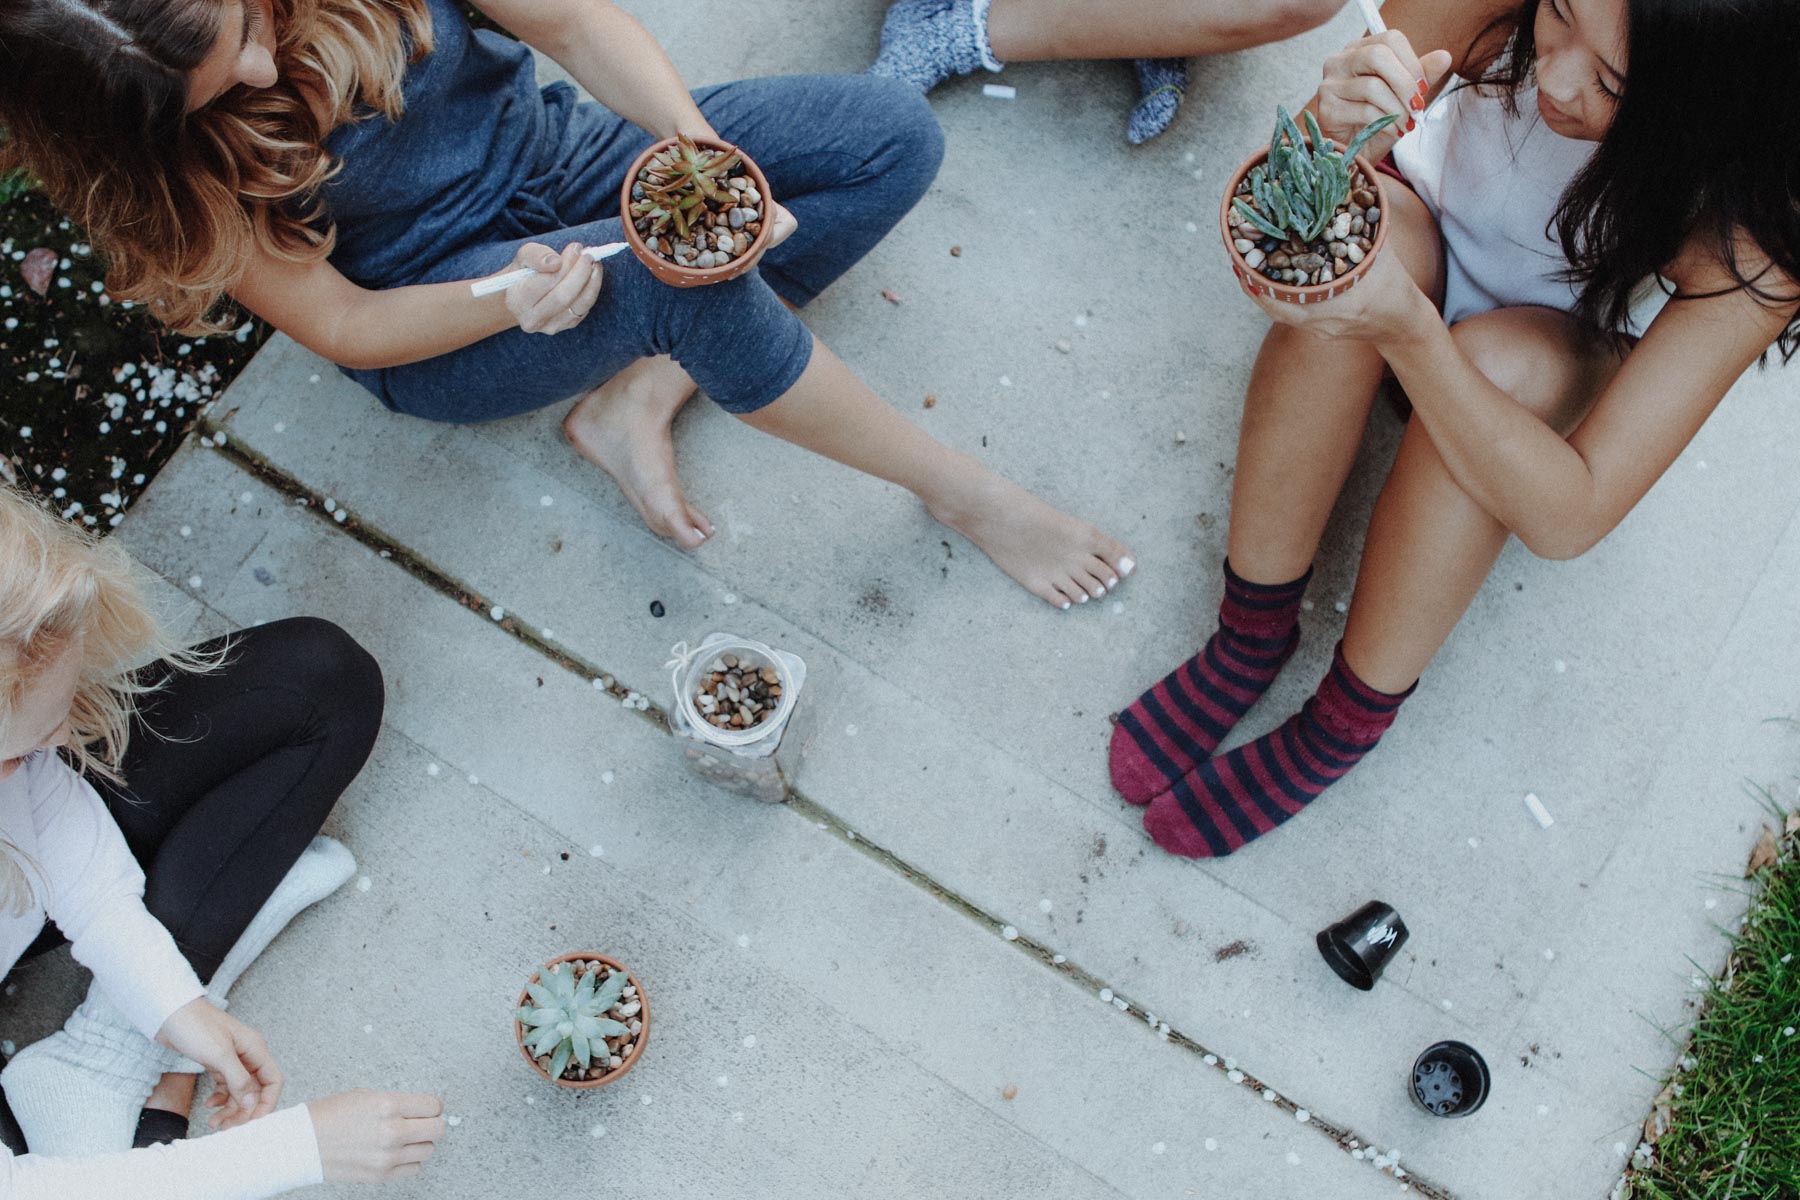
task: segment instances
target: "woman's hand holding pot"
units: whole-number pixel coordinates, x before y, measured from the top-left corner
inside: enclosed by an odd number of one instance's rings
[[[752,265],[759,264],[762,257],[768,250],[782,243],[798,229],[797,219],[780,204],[770,200],[768,204],[768,219],[771,223],[769,240],[752,257]]]
[[[326,1182],[372,1183],[412,1177],[432,1154],[446,1132],[442,1102],[434,1095],[411,1093],[383,1093],[358,1088],[308,1104]]]
[[[603,267],[584,256],[582,244],[571,242],[559,253],[539,243],[527,243],[519,248],[513,264],[517,268],[530,268],[539,273],[512,286],[505,291],[506,304],[521,330],[527,333],[555,334],[574,327],[584,319],[598,299],[603,279]]]
[[[1355,287],[1329,300],[1307,304],[1288,303],[1268,298],[1240,279],[1240,286],[1273,320],[1331,340],[1341,338],[1378,344],[1416,336],[1425,321],[1441,325],[1441,316],[1392,251],[1377,255]]]
[[[1449,51],[1437,50],[1418,56],[1403,33],[1390,30],[1357,40],[1326,60],[1318,97],[1318,118],[1324,134],[1344,146],[1367,124],[1393,113],[1404,118],[1374,139],[1363,153],[1372,161],[1381,161],[1404,132],[1413,127],[1415,116],[1424,110],[1429,93],[1451,69],[1453,60]]]

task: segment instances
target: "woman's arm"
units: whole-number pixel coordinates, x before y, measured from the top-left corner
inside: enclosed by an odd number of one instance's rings
[[[292,263],[257,250],[232,294],[238,302],[305,347],[341,366],[370,370],[416,362],[454,351],[516,326],[530,332],[557,333],[579,322],[598,297],[602,268],[581,255],[579,244],[567,245],[560,255],[539,244],[522,246],[511,266],[534,266],[542,273],[503,292],[474,298],[466,280],[377,290],[359,287],[326,262]]]
[[[261,1200],[324,1181],[320,1151],[307,1107],[294,1107],[229,1132],[171,1144],[81,1159],[53,1159],[31,1154],[15,1158],[0,1148],[0,1198],[7,1200],[69,1200],[81,1197],[133,1197],[137,1200]]]
[[[1764,353],[1795,313],[1794,303],[1770,307],[1740,288],[1715,254],[1690,254],[1666,273],[1688,299],[1672,299],[1633,351],[1580,427],[1566,440],[1487,379],[1465,356],[1431,304],[1415,287],[1412,317],[1392,335],[1376,339],[1452,475],[1467,494],[1541,556],[1566,560],[1584,553],[1618,525],[1682,451],[1737,379]],[[1765,276],[1759,285],[1778,296],[1796,296],[1793,282]],[[1745,247],[1738,260],[1749,265],[1761,256]]]
[[[714,136],[710,125],[700,113],[681,78],[656,39],[633,17],[610,0],[474,0],[476,7],[524,41],[561,65],[601,104],[659,138],[681,134]]]

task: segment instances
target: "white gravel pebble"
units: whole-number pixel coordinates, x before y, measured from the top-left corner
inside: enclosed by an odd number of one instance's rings
[[[855,736],[858,732],[858,726],[854,723],[846,725],[845,730],[846,735]]]
[[[1203,1062],[1209,1066],[1216,1066],[1218,1062],[1217,1056],[1208,1052],[1203,1057]]]
[[[429,776],[436,777],[441,773],[441,767],[436,763],[431,763],[426,766],[426,771]]]
[[[1098,994],[1101,1001],[1105,1003],[1111,1003],[1114,998],[1113,990],[1109,988],[1101,988]]]
[[[1334,602],[1333,609],[1340,614],[1347,613],[1348,604],[1341,600]]]
[[[734,1112],[732,1118],[733,1122],[741,1124],[744,1123],[745,1117],[744,1113],[740,1111],[738,1112]]]
[[[1218,1149],[1218,1143],[1216,1139],[1209,1137],[1203,1143],[1205,1151],[1214,1152]]]
[[[1266,1102],[1273,1103],[1277,1101],[1278,1097],[1277,1093],[1272,1089],[1265,1088],[1261,1096]]]
[[[182,525],[179,531],[181,537],[186,538],[190,538],[193,532],[192,527],[188,525]]]
[[[240,502],[246,504],[251,504],[254,500],[253,493],[247,491],[242,493],[239,498]]]
[[[360,877],[357,883],[357,887],[360,892],[368,892],[372,885],[372,881],[369,876],[365,875]]]
[[[1301,1160],[1297,1153],[1291,1151],[1286,1154],[1286,1162],[1290,1165],[1299,1165]]]
[[[461,1124],[462,1118],[456,1115],[450,1115],[445,1118],[446,1126],[455,1127]]]
[[[604,1137],[606,1132],[605,1127],[600,1124],[596,1124],[590,1127],[589,1136],[596,1139]]]
[[[279,434],[285,432],[286,427],[285,422],[278,422],[273,423],[273,431]]]
[[[1151,1146],[1151,1153],[1155,1155],[1161,1155],[1165,1153],[1166,1149],[1166,1143],[1159,1141]]]
[[[490,610],[490,617],[495,621],[501,621],[505,615],[505,609],[501,606],[495,605]]]
[[[1527,793],[1523,801],[1541,828],[1548,829],[1554,824],[1554,819],[1535,793]]]
[[[642,1095],[640,1103],[644,1106],[650,1106],[653,1102],[653,1097],[647,1094],[643,1096]]]
[[[603,848],[601,844],[596,843],[589,847],[589,855],[596,858],[603,856]]]
[[[1123,602],[1114,600],[1109,608],[1114,615],[1118,615],[1123,613],[1125,609]]]
[[[1067,962],[1066,956],[1059,954],[1055,954],[1052,958],[1052,963],[1059,965],[1063,964]]]
[[[744,1038],[742,1043],[745,1048],[754,1048],[757,1043],[757,1038],[753,1035],[749,1035]]]
[[[716,1078],[716,1085],[722,1088],[728,1086],[729,1082],[729,1077],[726,1075],[721,1075]]]
[[[1554,663],[1554,670],[1558,673],[1565,673],[1567,670],[1567,664],[1565,660],[1557,659]]]
[[[728,592],[722,595],[721,599],[724,604],[731,605],[737,603],[738,598],[736,594]]]
[[[1115,997],[1113,1001],[1114,1007],[1121,1011],[1129,1011],[1129,1003],[1122,998]]]
[[[1704,906],[1708,911],[1716,908],[1718,902],[1716,898],[1709,898],[1704,902]]]
[[[540,505],[543,507],[551,507],[554,503],[553,497],[549,495],[544,495],[540,497]]]
[[[1628,1154],[1628,1149],[1625,1143],[1621,1142],[1615,1142],[1613,1148],[1616,1155],[1622,1158]]]
[[[737,944],[740,948],[747,948],[750,944],[750,937],[746,934],[739,934],[736,940]]]
[[[1039,908],[1041,912],[1047,914],[1051,912],[1053,908],[1053,903],[1049,898],[1044,898],[1039,900]]]
[[[1546,948],[1543,952],[1543,956],[1546,961],[1554,961],[1556,955],[1553,949]]]
[[[1547,1115],[1550,1110],[1548,1106],[1539,1104],[1537,1107],[1537,1113],[1540,1115]]]
[[[614,772],[610,770],[602,771],[600,778],[603,784],[610,785],[614,782],[615,776]]]
[[[374,1028],[372,1024],[365,1024],[363,1027],[363,1032],[368,1036],[374,1032]]]
[[[191,589],[199,589],[203,583],[202,577],[198,575],[194,575],[189,578],[188,583]]]
[[[1304,1108],[1300,1108],[1295,1111],[1294,1115],[1297,1122],[1303,1124],[1310,1122],[1310,1112]]]
[[[1232,1069],[1227,1072],[1228,1081],[1234,1084],[1241,1084],[1245,1078],[1244,1074],[1241,1070]]]
[[[1199,230],[1197,223],[1191,221],[1186,223],[1185,227],[1187,232],[1192,233],[1197,233]]]
[[[1453,1006],[1452,1001],[1448,999],[1446,999],[1441,1002],[1443,1008],[1447,1011],[1451,1010]]]

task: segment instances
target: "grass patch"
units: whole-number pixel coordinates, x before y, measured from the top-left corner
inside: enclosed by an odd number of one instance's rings
[[[1648,1163],[1641,1148],[1623,1194],[1636,1200],[1791,1200],[1800,1195],[1800,812],[1784,813],[1771,801],[1776,833],[1759,848],[1762,863],[1752,876],[1755,893],[1743,931],[1736,936],[1724,976],[1712,981],[1689,1047],[1645,1127],[1646,1139],[1660,1128]]]

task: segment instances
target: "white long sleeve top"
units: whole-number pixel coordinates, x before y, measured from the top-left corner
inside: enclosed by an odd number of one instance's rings
[[[152,1040],[172,1014],[204,993],[200,982],[166,930],[144,907],[145,876],[94,788],[51,750],[33,753],[0,787],[0,853],[12,854],[30,878],[34,902],[23,915],[0,912],[0,975],[9,970],[42,930],[47,915],[70,940],[75,959],[91,970],[115,1006]],[[0,1200],[82,1200],[130,1196],[147,1200],[259,1200],[323,1181],[312,1121],[303,1107],[294,1107],[220,1135],[78,1161],[11,1155],[0,1146]]]

